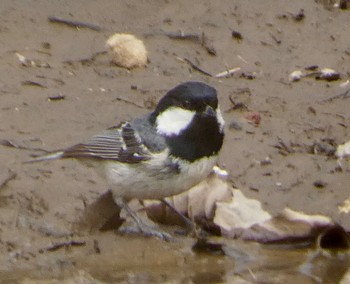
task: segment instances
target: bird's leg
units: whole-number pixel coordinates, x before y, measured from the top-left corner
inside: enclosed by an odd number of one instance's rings
[[[186,231],[185,233],[189,235],[189,234],[193,233],[195,229],[195,225],[190,219],[185,216],[180,212],[165,199],[163,199],[160,201],[171,209],[174,213],[180,217],[182,221],[185,225],[186,227]]]
[[[165,232],[160,231],[150,227],[143,222],[137,215],[128,205],[126,201],[122,198],[114,197],[114,200],[117,205],[121,208],[125,210],[130,216],[139,228],[143,234],[150,236],[158,237],[159,238],[163,240],[169,241],[172,239],[171,235]]]

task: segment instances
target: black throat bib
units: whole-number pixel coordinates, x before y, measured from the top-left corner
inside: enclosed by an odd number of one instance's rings
[[[216,118],[215,116],[205,117],[196,114],[192,121],[188,128],[187,128],[178,135],[174,136],[166,137],[166,141],[170,149],[170,155],[192,162],[204,157],[209,157],[217,154],[221,148],[223,143],[224,134],[221,130]]]

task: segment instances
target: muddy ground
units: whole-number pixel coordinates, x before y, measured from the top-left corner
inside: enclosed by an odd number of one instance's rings
[[[52,150],[67,147],[121,121],[146,113],[169,88],[188,80],[203,81],[217,88],[227,128],[224,148],[221,153],[220,165],[229,171],[231,182],[248,196],[260,200],[266,209],[274,214],[287,206],[295,210],[326,215],[350,229],[349,214],[339,213],[338,206],[349,197],[350,177],[346,161],[339,167],[337,160],[315,145],[326,145],[328,149],[350,140],[348,98],[334,97],[350,89],[346,82],[349,76],[350,36],[348,29],[350,11],[327,7],[313,0],[283,1],[266,0],[228,1],[86,1],[2,0],[0,6],[0,139],[9,139],[26,147]],[[233,267],[244,263],[239,257],[197,256],[190,249],[193,239],[182,237],[172,244],[139,236],[122,236],[113,232],[70,236],[70,228],[86,206],[107,190],[105,182],[90,169],[70,160],[36,164],[23,164],[34,152],[16,148],[0,147],[0,277],[3,282],[13,283],[55,279],[70,281],[143,282],[201,283],[205,280],[213,282],[234,281]],[[149,62],[146,68],[131,71],[111,65],[107,54],[93,55],[105,50],[105,40],[115,32],[133,33],[144,41],[149,53]],[[293,71],[315,66],[331,68],[342,74],[340,80],[332,81],[316,80],[314,76],[303,78],[298,82],[290,82],[288,76]],[[100,31],[83,28],[74,28],[48,21],[48,15],[100,25]],[[185,58],[213,75],[238,66],[242,69],[229,78],[214,78],[201,73],[179,58]],[[205,34],[206,44],[191,40],[169,38],[167,33]],[[32,67],[21,66],[15,52],[46,64]],[[261,114],[260,124],[254,125],[245,118],[252,112]],[[75,245],[51,250],[52,245],[73,240]],[[288,272],[279,274],[277,281],[288,279]],[[244,279],[254,282],[254,274],[246,273]],[[247,250],[258,251],[253,243]],[[292,273],[294,280],[300,276]]]

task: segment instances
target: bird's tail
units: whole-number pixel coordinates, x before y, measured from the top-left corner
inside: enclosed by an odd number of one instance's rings
[[[32,163],[45,161],[50,160],[58,159],[63,157],[64,151],[55,151],[57,152],[53,152],[40,156],[36,157],[30,160],[23,162],[26,163]]]

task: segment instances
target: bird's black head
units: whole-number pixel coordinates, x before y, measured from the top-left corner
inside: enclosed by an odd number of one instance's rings
[[[152,116],[157,130],[157,133],[165,138],[166,143],[170,150],[171,155],[191,162],[204,157],[209,157],[217,154],[221,148],[224,135],[223,130],[224,122],[218,104],[217,91],[212,87],[200,82],[187,82],[177,86],[169,91],[159,102]]]
[[[217,109],[218,105],[217,93],[215,88],[201,82],[186,82],[179,85],[167,92],[167,93],[159,102],[155,110],[155,113],[158,114],[162,112],[171,107],[179,107],[187,110],[199,112],[203,112],[207,106],[211,106],[213,109]]]

